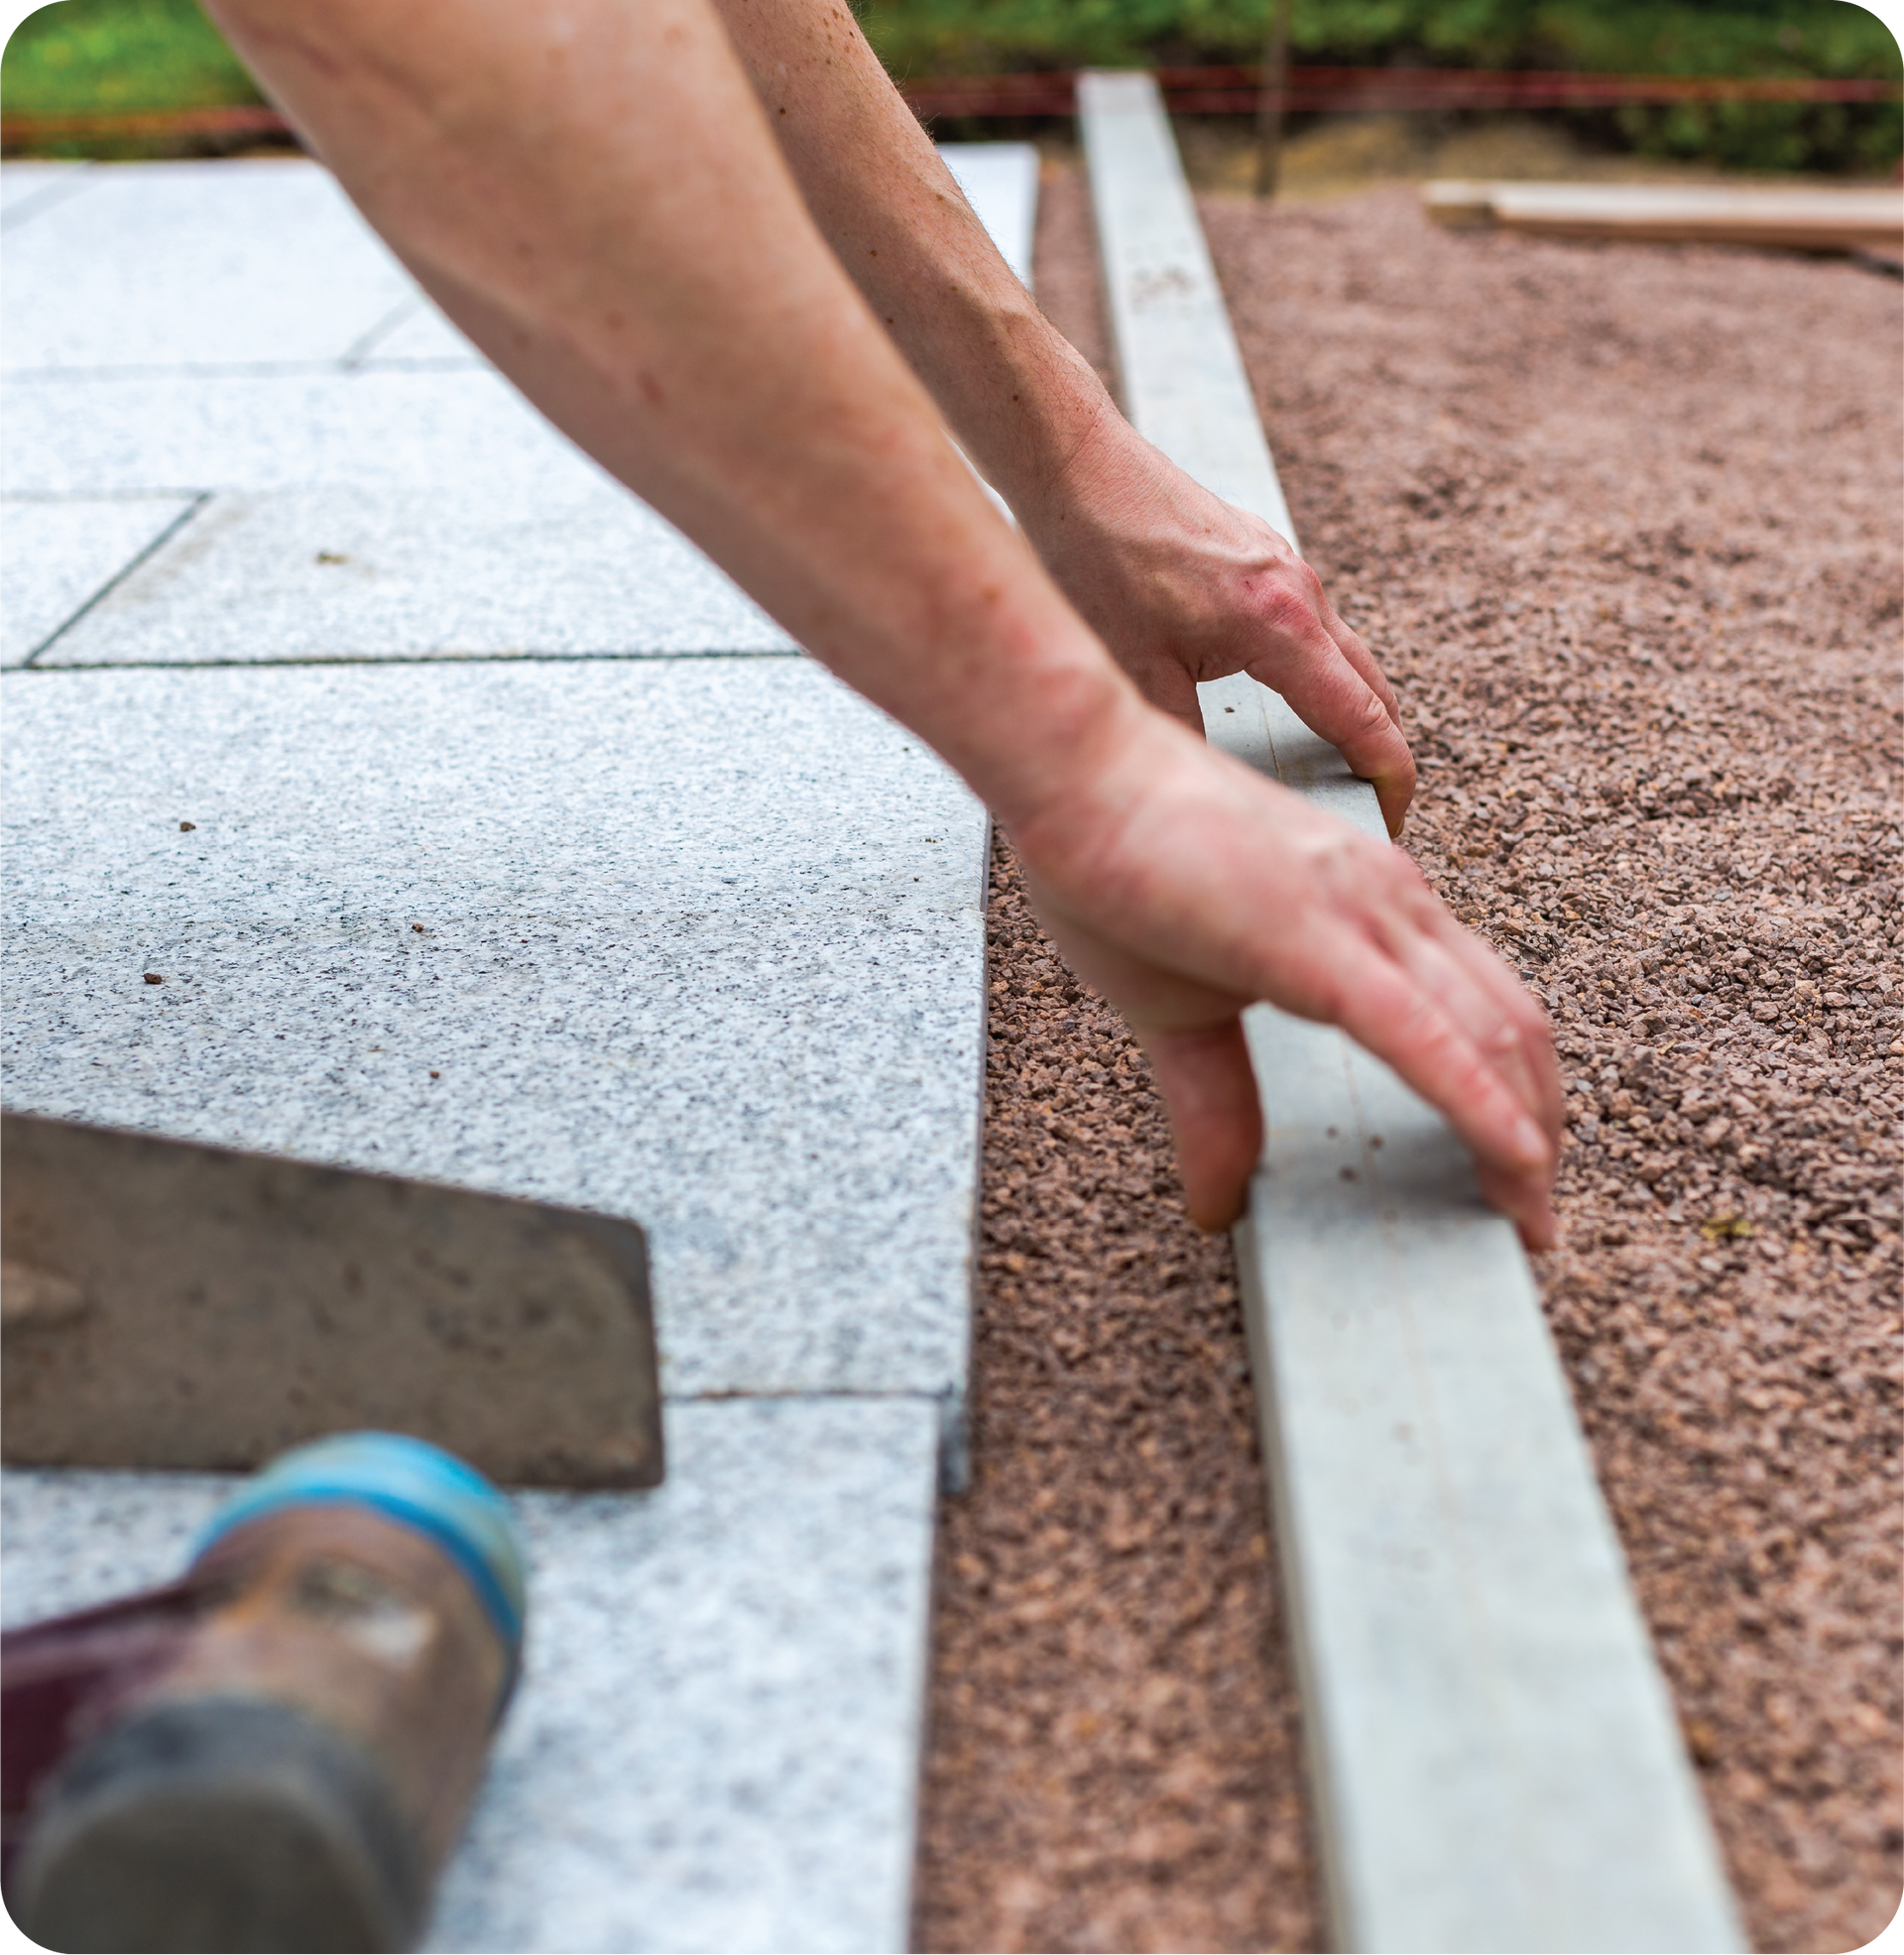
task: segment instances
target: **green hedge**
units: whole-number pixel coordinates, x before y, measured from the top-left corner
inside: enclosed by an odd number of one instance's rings
[[[12,116],[54,116],[133,110],[189,108],[254,103],[262,99],[254,81],[194,0],[61,0],[29,16],[14,32],[0,61],[0,109]]]
[[[1292,0],[1291,42],[1296,59],[1314,62],[1574,68],[1617,72],[1897,78],[1901,67],[1898,44],[1878,18],[1848,0]],[[1033,67],[1254,61],[1263,43],[1269,0],[859,0],[861,19],[889,66],[899,75]],[[1684,155],[1750,169],[1881,169],[1895,163],[1904,140],[1904,115],[1894,106],[1726,105],[1630,109],[1593,119],[1603,131],[1649,153]]]
[[[1898,46],[1880,21],[1850,0],[1293,0],[1292,37],[1296,58],[1313,61],[1587,68],[1605,71],[1897,77]],[[1021,68],[1253,60],[1262,42],[1269,0],[855,0],[870,37],[892,69],[902,75]],[[23,22],[0,60],[0,105],[11,115],[53,115],[100,110],[199,106],[256,101],[257,89],[193,0],[60,0]],[[1897,160],[1904,118],[1894,106],[1731,105],[1621,110],[1597,125],[1640,149],[1757,168],[1883,168]]]

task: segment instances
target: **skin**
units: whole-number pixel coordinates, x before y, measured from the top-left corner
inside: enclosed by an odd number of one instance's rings
[[[1484,1189],[1535,1246],[1548,1244],[1561,1096],[1544,1016],[1500,961],[1454,921],[1401,852],[1362,836],[1202,743],[1195,682],[1245,669],[1274,686],[1373,784],[1397,831],[1414,785],[1392,689],[1284,540],[1197,487],[1133,432],[1009,271],[836,0],[211,0],[219,23],[359,206],[445,310],[551,421],[693,539],[818,659],[936,748],[1012,833],[1047,923],[1079,975],[1124,1011],[1169,1104],[1190,1212],[1208,1228],[1236,1218],[1260,1147],[1260,1114],[1238,1014],[1256,999],[1345,1028],[1443,1111],[1475,1152]],[[1014,530],[986,498],[946,428],[1016,513]]]

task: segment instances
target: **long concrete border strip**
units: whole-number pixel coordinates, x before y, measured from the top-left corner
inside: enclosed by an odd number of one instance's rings
[[[1467,1155],[1446,1125],[1387,1069],[1334,1033],[1258,1006],[1248,1027],[1265,1111],[1266,1148],[1237,1244],[1300,1675],[1329,1899],[1338,1944],[1356,1950],[1712,1950],[1744,1947],[1715,1843],[1525,1263],[1508,1226],[1480,1203]],[[1080,109],[1126,406],[1139,429],[1194,476],[1291,536],[1289,519],[1159,97],[1147,74],[1080,76]],[[1212,739],[1372,833],[1382,833],[1372,794],[1272,693],[1244,676],[1201,688]]]

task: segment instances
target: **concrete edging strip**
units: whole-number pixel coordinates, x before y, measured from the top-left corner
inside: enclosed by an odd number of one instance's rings
[[[1508,1225],[1480,1202],[1467,1153],[1437,1114],[1339,1034],[1259,1006],[1247,1022],[1265,1111],[1265,1152],[1236,1240],[1304,1706],[1325,1878],[1337,1943],[1352,1950],[1718,1950],[1745,1946],[1711,1829],[1524,1259]],[[1139,430],[1206,485],[1294,535],[1154,81],[1142,73],[1081,75],[1080,112],[1126,407]],[[1200,689],[1214,741],[1371,833],[1382,833],[1372,792],[1272,693],[1244,674]]]

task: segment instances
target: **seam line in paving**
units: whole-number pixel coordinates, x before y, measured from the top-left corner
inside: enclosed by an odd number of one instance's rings
[[[212,499],[211,492],[193,491],[191,502],[143,548],[130,558],[21,661],[16,671],[34,670],[37,660],[98,605],[114,590],[184,529]]]
[[[687,665],[697,661],[808,661],[811,656],[796,648],[711,648],[661,654],[630,651],[485,652],[376,655],[372,654],[302,655],[262,659],[151,659],[73,660],[59,666],[35,666],[31,661],[51,647],[193,515],[195,509],[176,521],[167,532],[103,587],[13,671],[49,676],[84,672],[131,671],[212,672],[217,671],[288,671],[301,668],[374,667],[382,669],[476,664],[517,665],[569,663],[599,667],[619,663]]]
[[[346,372],[354,371],[373,355],[377,345],[395,331],[418,310],[423,302],[419,295],[412,295],[393,305],[389,311],[363,332],[342,356],[338,364]]]
[[[1245,1018],[1264,1110],[1264,1151],[1236,1246],[1295,1647],[1322,1858],[1338,1946],[1397,1950],[1721,1949],[1744,1945],[1713,1837],[1524,1257],[1508,1224],[1481,1203],[1468,1155],[1441,1117],[1342,1035],[1258,1005]],[[1154,80],[1130,73],[1079,76],[1079,105],[1120,365],[1136,427],[1189,472],[1289,535],[1287,512]],[[1384,834],[1372,792],[1269,690],[1244,674],[1199,688],[1212,741],[1373,836]]]
[[[0,235],[18,228],[43,212],[82,190],[92,186],[96,165],[81,164],[47,183],[42,189],[23,198],[0,214]]]

